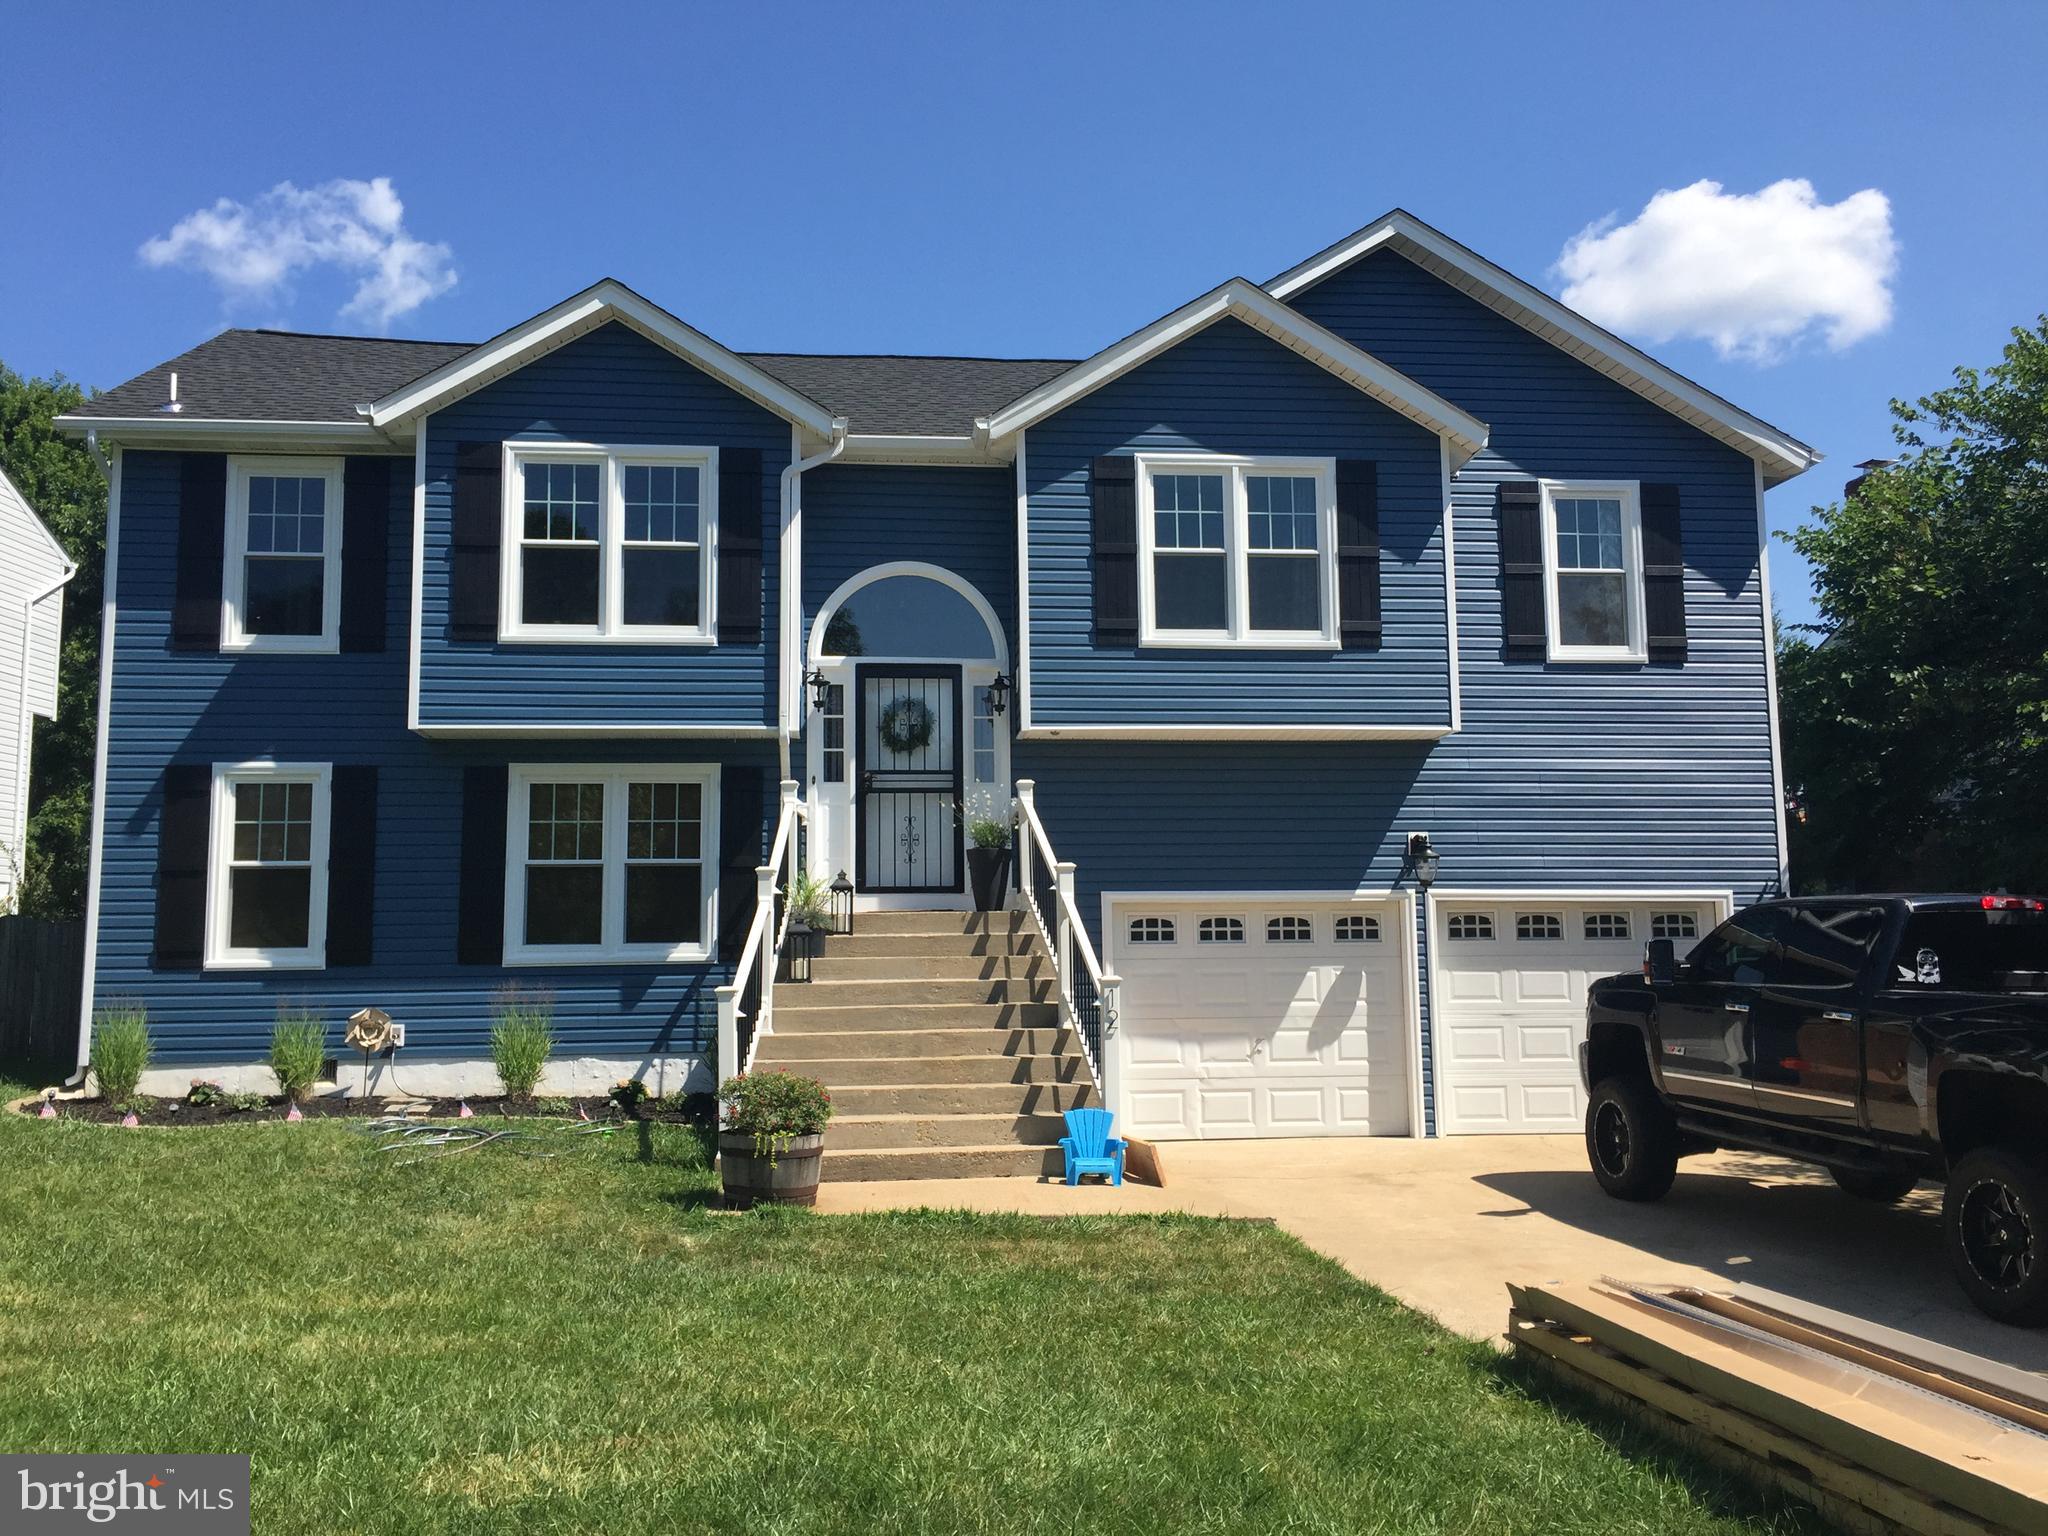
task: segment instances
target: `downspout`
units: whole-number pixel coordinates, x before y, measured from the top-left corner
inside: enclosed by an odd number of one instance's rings
[[[75,1070],[62,1086],[66,1089],[82,1088],[88,1074],[103,842],[107,784],[108,738],[112,684],[119,505],[119,474],[100,446],[96,429],[86,430],[85,445],[102,470],[109,490],[103,574],[101,649],[94,780],[89,839],[89,861],[85,945],[86,983],[82,991]]]
[[[835,416],[831,425],[831,440],[827,447],[811,456],[794,460],[782,471],[780,493],[782,536],[781,646],[783,655],[778,692],[778,736],[780,779],[792,780],[792,743],[796,731],[794,698],[801,698],[803,667],[801,568],[801,475],[832,461],[844,453],[848,440],[849,418]]]

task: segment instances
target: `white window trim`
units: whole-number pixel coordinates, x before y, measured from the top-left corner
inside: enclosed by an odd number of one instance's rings
[[[205,963],[206,970],[324,970],[328,888],[332,766],[325,763],[248,762],[214,765],[207,884]],[[312,820],[308,863],[311,873],[308,913],[308,945],[301,949],[236,949],[229,947],[232,852],[235,818],[234,789],[239,783],[264,782],[310,782],[313,787]]]
[[[1639,482],[1632,480],[1540,481],[1548,659],[1569,662],[1645,662],[1647,658]],[[1625,596],[1629,643],[1620,647],[1565,645],[1560,636],[1561,607],[1557,542],[1556,500],[1578,496],[1615,497],[1621,501]]]
[[[715,447],[656,444],[620,444],[514,439],[503,443],[499,642],[504,643],[645,645],[714,645],[716,641],[716,568],[719,450]],[[522,467],[529,463],[593,463],[599,465],[599,619],[593,626],[525,624],[520,615],[524,504]],[[693,627],[625,624],[623,562],[625,519],[621,470],[625,463],[696,466],[699,470],[699,567],[700,623]]]
[[[339,652],[344,474],[341,458],[236,455],[228,459],[222,592],[221,651],[238,653],[329,654]],[[249,480],[256,475],[322,479],[326,484],[323,524],[323,628],[318,636],[248,634],[241,621],[246,603],[246,571]]]
[[[511,765],[508,771],[504,963],[508,966],[575,966],[608,963],[647,964],[696,964],[709,962],[716,946],[719,861],[720,770],[716,764],[617,764],[536,763]],[[602,938],[598,946],[528,945],[524,941],[527,829],[532,785],[558,782],[604,783]],[[700,943],[669,946],[624,943],[627,798],[626,786],[632,781],[696,783],[702,790],[700,857],[703,917]]]
[[[1340,643],[1336,549],[1335,459],[1174,453],[1135,455],[1139,557],[1140,645],[1150,647],[1279,650],[1339,649]],[[1162,473],[1222,474],[1225,480],[1226,629],[1220,630],[1162,630],[1155,623],[1154,557],[1156,553],[1152,475]],[[1312,475],[1316,481],[1318,516],[1318,571],[1323,627],[1318,631],[1251,630],[1250,618],[1247,475]]]

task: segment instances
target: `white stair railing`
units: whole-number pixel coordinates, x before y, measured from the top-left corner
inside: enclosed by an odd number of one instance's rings
[[[750,1069],[762,1037],[772,1032],[774,984],[792,915],[787,901],[778,917],[778,899],[801,869],[800,836],[808,814],[795,780],[782,780],[780,786],[780,810],[768,862],[757,867],[757,899],[749,929],[730,982],[716,989],[718,1016],[718,1075],[732,1076]],[[759,992],[749,1044],[742,1062],[739,1047],[739,1026],[746,995],[758,972]]]
[[[1081,916],[1076,896],[1076,864],[1058,860],[1035,806],[1035,781],[1021,778],[1014,786],[1022,824],[1017,851],[1020,890],[1052,960],[1060,1001],[1062,1022],[1075,1032],[1097,1088],[1108,1098],[1103,1068],[1106,1043],[1116,1030],[1120,998],[1120,977],[1104,972]]]

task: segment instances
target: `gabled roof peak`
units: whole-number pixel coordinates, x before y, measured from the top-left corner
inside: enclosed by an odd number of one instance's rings
[[[1679,373],[1404,210],[1397,207],[1267,282],[1265,290],[1286,302],[1375,251],[1388,248],[1703,431],[1760,462],[1767,484],[1791,479],[1820,461],[1822,454]]]

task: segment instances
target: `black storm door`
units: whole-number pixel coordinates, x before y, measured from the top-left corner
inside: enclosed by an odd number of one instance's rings
[[[914,668],[863,665],[857,669],[858,825],[860,888],[869,893],[956,892],[963,889],[961,803],[963,789],[960,738],[962,675],[958,667]]]

